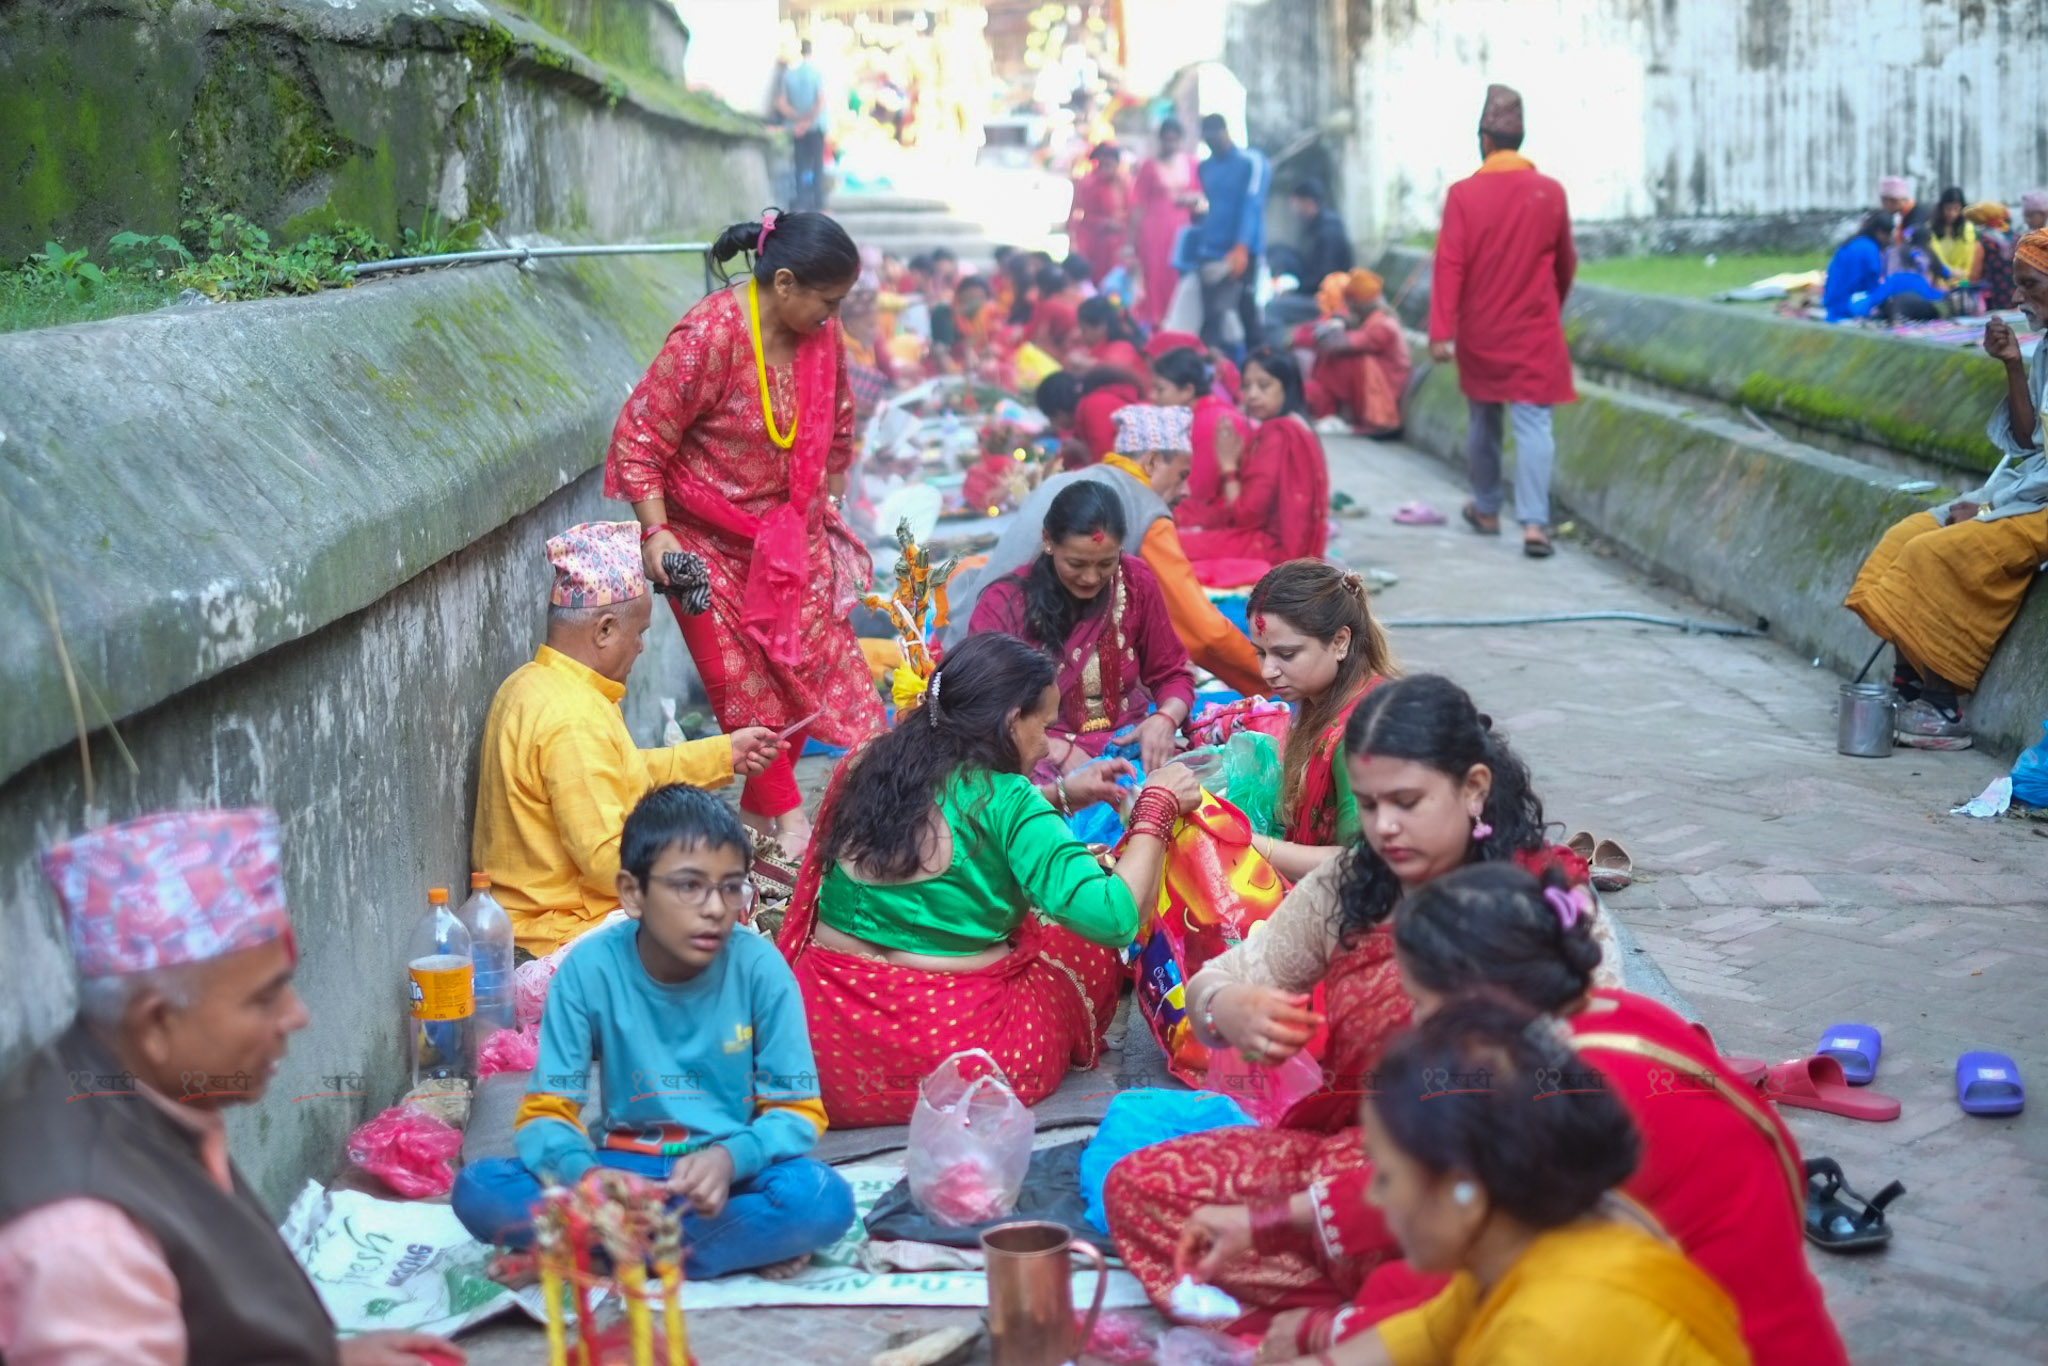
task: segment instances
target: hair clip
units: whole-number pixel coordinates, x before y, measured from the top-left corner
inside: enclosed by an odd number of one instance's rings
[[[755,255],[759,256],[765,249],[765,245],[769,237],[777,227],[778,211],[772,208],[763,211],[761,230],[757,239]]]
[[[931,726],[935,729],[939,723],[939,703],[941,676],[936,670],[928,680],[926,707]]]
[[[1544,898],[1556,915],[1562,928],[1568,932],[1577,924],[1581,917],[1590,913],[1590,907],[1586,905],[1586,896],[1582,889],[1568,889],[1557,887],[1551,887],[1544,890]]]

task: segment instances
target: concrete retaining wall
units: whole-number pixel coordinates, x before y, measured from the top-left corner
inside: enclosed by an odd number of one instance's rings
[[[0,880],[14,989],[0,995],[0,1067],[69,1015],[72,979],[57,911],[36,870],[37,850],[87,824],[166,807],[267,803],[284,817],[286,884],[305,954],[299,981],[314,1016],[266,1101],[233,1119],[237,1160],[272,1200],[335,1165],[346,1129],[400,1091],[402,946],[430,884],[462,885],[482,721],[493,690],[539,643],[548,577],[541,541],[575,520],[628,513],[601,498],[595,469],[620,402],[702,279],[695,259],[472,269],[373,284],[312,299],[222,306],[0,338],[0,490],[12,515],[0,631],[17,646],[0,659],[10,716],[0,736]],[[645,744],[659,735],[658,695],[683,696],[693,684],[675,627],[662,615],[629,694],[628,721]],[[87,698],[96,793],[88,807],[64,675],[66,657]],[[335,1089],[318,1078],[357,1071],[369,1082],[361,1098],[293,1101]],[[30,594],[49,584],[67,653],[60,656]],[[116,720],[135,773],[99,723],[99,705]]]
[[[1556,496],[1574,517],[1694,595],[1742,620],[1765,618],[1771,636],[1847,675],[1860,668],[1877,641],[1840,603],[1870,547],[1893,522],[1925,506],[1926,498],[1898,494],[1896,473],[1758,431],[1749,425],[1580,379],[1580,402],[1556,408]],[[1972,704],[1971,723],[1980,747],[2011,752],[2035,742],[2048,711],[2048,592],[2038,587],[2001,645]],[[1420,373],[1409,400],[1406,432],[1415,445],[1462,467],[1467,410],[1452,368],[1431,366],[1419,341],[1414,348]]]
[[[1986,420],[2004,394],[2003,369],[1976,347],[1936,346],[1854,328],[1831,328],[1717,304],[1582,286],[1575,286],[1564,310],[1567,336],[1575,364],[1594,377],[1620,376],[1678,395],[1693,396],[1736,411],[1745,406],[1787,434],[1857,457],[1895,465],[1925,465],[1936,478],[1973,488],[1998,460],[1985,434]],[[1377,264],[1406,324],[1426,330],[1430,295],[1429,254],[1398,246],[1385,252]]]

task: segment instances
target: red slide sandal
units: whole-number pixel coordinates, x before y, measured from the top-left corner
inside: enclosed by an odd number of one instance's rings
[[[1866,1121],[1889,1121],[1899,1117],[1902,1105],[1896,1098],[1848,1086],[1841,1064],[1832,1057],[1821,1055],[1790,1060],[1770,1067],[1762,1085],[1766,1098],[1782,1105],[1806,1108]]]

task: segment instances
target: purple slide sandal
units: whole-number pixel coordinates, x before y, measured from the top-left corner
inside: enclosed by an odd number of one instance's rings
[[[1870,1025],[1846,1022],[1832,1025],[1827,1029],[1815,1050],[1815,1054],[1833,1057],[1841,1064],[1845,1079],[1851,1086],[1865,1086],[1872,1082],[1882,1051],[1881,1033]]]
[[[1956,1064],[1957,1102],[1966,1113],[1983,1116],[2000,1116],[2020,1113],[2024,1104],[2024,1090],[2017,1065],[2006,1055],[1989,1051],[1969,1051],[1960,1056]]]

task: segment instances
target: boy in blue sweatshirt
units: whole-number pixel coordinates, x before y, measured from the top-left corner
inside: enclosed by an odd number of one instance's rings
[[[751,843],[731,807],[701,789],[679,784],[658,788],[643,798],[624,822],[618,896],[631,919],[589,934],[567,955],[553,979],[542,1022],[538,1061],[514,1126],[518,1158],[485,1159],[462,1170],[451,1195],[453,1210],[476,1238],[519,1249],[531,1243],[531,1213],[544,1183],[573,1183],[595,1164],[619,1168],[663,1184],[683,1211],[688,1277],[701,1280],[744,1269],[788,1275],[846,1231],[855,1215],[850,1187],[834,1170],[806,1156],[826,1127],[799,989],[786,963],[767,940],[751,933],[733,937],[734,920],[752,904]],[[581,1124],[593,1057],[601,1059],[603,1117],[593,1137]]]

